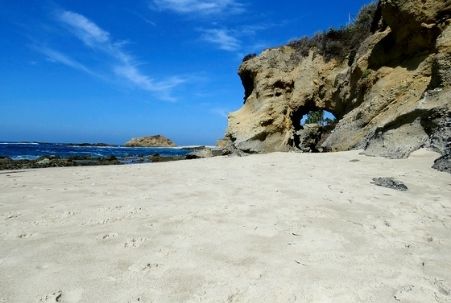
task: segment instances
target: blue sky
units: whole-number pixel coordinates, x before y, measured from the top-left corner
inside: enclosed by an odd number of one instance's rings
[[[68,0],[0,0],[0,141],[90,142],[122,143],[131,137],[158,134],[167,136],[179,144],[212,144],[224,134],[227,123],[226,114],[242,106],[243,90],[236,70],[244,55],[283,44],[293,39],[347,23],[368,0],[318,0],[314,1],[292,0],[269,1],[265,0],[112,0],[108,1]]]

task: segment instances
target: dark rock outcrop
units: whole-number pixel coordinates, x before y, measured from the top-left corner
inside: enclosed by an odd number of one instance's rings
[[[311,150],[311,140],[306,140],[299,121],[303,115],[312,110],[326,110],[334,114],[339,121],[327,137],[323,137],[317,150],[340,151],[363,148],[368,155],[379,155],[395,158],[407,157],[411,152],[423,147],[431,148],[445,155],[449,151],[451,88],[451,2],[447,0],[382,0],[376,5],[366,7],[354,25],[337,30],[333,30],[280,47],[266,50],[256,57],[250,55],[238,69],[245,91],[245,103],[241,109],[229,114],[227,134],[221,144],[232,152],[243,153],[254,153],[296,150]]]
[[[433,168],[443,172],[446,172],[451,174],[451,154],[447,154],[435,160],[434,163]]]

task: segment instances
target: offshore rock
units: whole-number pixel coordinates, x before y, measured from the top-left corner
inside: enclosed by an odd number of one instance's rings
[[[125,144],[126,147],[174,147],[177,145],[169,139],[161,135],[156,135],[154,136],[149,136],[137,138],[134,138],[127,142]]]

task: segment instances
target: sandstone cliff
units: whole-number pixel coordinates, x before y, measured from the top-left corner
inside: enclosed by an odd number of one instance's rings
[[[125,143],[125,146],[130,147],[174,147],[177,145],[169,139],[163,136],[159,135],[154,135],[156,136],[150,136],[138,138],[134,138],[129,141]]]
[[[228,115],[228,127],[224,142],[232,150],[249,153],[296,150],[302,150],[302,127],[299,121],[302,116],[311,110],[324,109],[334,114],[339,121],[328,137],[320,141],[319,150],[338,151],[363,148],[367,154],[399,158],[405,157],[420,147],[430,147],[444,154],[449,153],[451,88],[451,0],[382,0],[378,3],[364,8],[354,24],[343,29],[333,30],[309,39],[305,38],[281,47],[265,50],[260,56],[247,56],[238,70],[245,90],[245,103],[241,109]]]

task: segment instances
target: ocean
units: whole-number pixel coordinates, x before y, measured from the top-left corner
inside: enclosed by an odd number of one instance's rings
[[[39,143],[35,142],[29,143],[0,142],[0,157],[8,157],[14,160],[34,160],[40,157],[51,157],[53,156],[61,158],[82,157],[98,158],[114,156],[121,162],[130,163],[137,162],[144,157],[157,154],[162,157],[179,156],[185,156],[193,150],[188,147],[174,147],[170,148],[156,147],[135,147],[113,146],[102,146],[79,144],[81,145],[61,143]]]

